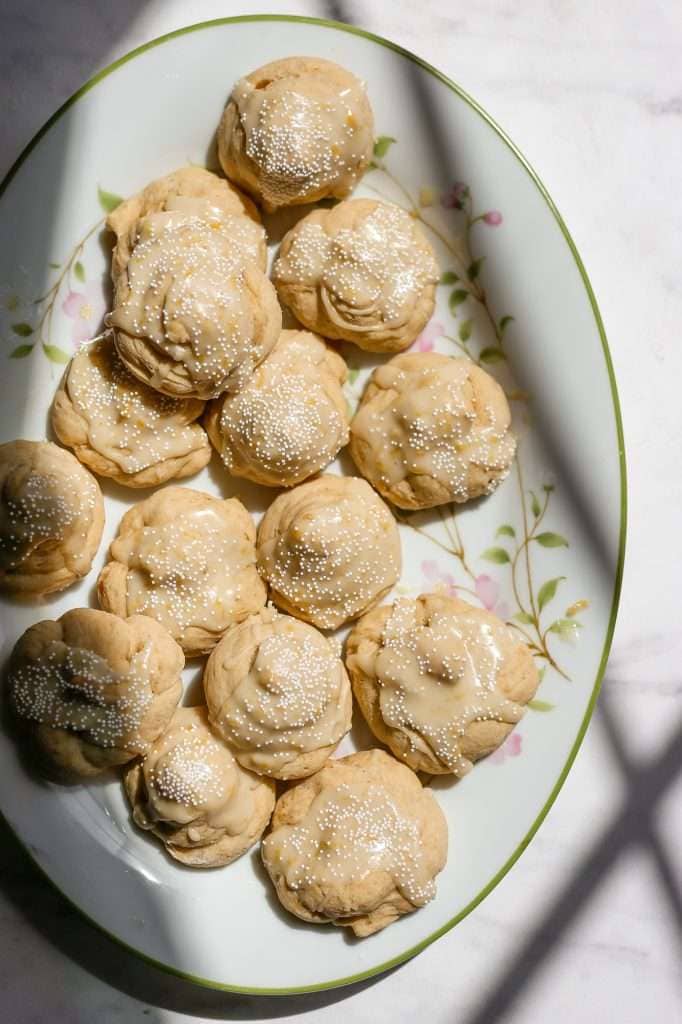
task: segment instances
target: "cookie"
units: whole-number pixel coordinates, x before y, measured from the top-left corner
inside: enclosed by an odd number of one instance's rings
[[[211,220],[168,210],[149,214],[135,223],[131,254],[125,267],[115,280],[114,305],[105,322],[113,329],[117,352],[129,371],[145,383],[171,397],[208,399],[242,387],[276,342],[281,328],[281,312],[273,286],[254,259],[253,231],[262,230],[244,215],[217,217]]]
[[[343,197],[351,191],[371,160],[374,139],[373,116],[364,85],[353,74],[331,61],[309,57],[292,57],[268,63],[235,83],[217,132],[219,160],[226,175],[251,194],[269,211],[288,205],[314,202],[328,196]]]
[[[343,663],[328,639],[310,625],[277,612],[270,606],[230,629],[211,654],[204,673],[204,689],[211,723],[230,746],[240,764],[253,771],[278,779],[293,779],[311,775],[322,766],[351,726],[352,700],[350,685]]]
[[[265,485],[291,487],[325,468],[348,440],[348,413],[342,386],[348,373],[343,359],[320,338],[306,331],[284,330],[270,353],[256,370],[245,387],[236,394],[227,394],[211,403],[206,412],[205,425],[212,442],[231,474]]]
[[[280,495],[267,510],[259,526],[257,541],[258,566],[271,591],[273,601],[282,609],[321,628],[336,628],[360,615],[384,596],[398,580],[401,568],[401,549],[397,526],[388,508],[363,479],[324,475]]]
[[[452,597],[426,593],[415,599],[400,599],[393,604],[373,609],[356,624],[347,641],[346,662],[356,699],[373,734],[415,771],[462,776],[470,772],[474,762],[498,748],[524,714],[524,705],[534,696],[540,679],[531,653],[514,631],[493,614]]]
[[[184,664],[183,653],[163,627],[146,616],[136,615],[124,619],[103,611],[81,608],[67,612],[58,619],[41,621],[28,629],[15,645],[8,668],[7,689],[10,705],[22,728],[21,733],[50,768],[64,775],[91,776],[145,754],[170,721],[182,693],[180,674]]]
[[[88,573],[100,543],[104,522],[103,498],[97,482],[72,454],[52,443],[17,440],[0,445],[0,591],[39,596],[62,590]]]
[[[466,358],[455,358],[431,352],[399,355],[376,369],[370,378],[351,426],[350,452],[359,470],[384,497],[400,508],[413,510],[429,508],[454,501],[460,503],[491,493],[508,474],[516,449],[516,441],[511,429],[511,414],[504,391],[492,377]]]
[[[140,614],[148,615],[162,624],[177,641],[189,657],[208,653],[230,626],[257,611],[265,604],[266,590],[256,569],[255,528],[249,514],[237,498],[222,500],[205,493],[181,487],[170,487],[159,491],[130,509],[122,519],[97,585],[98,598],[102,608],[120,615]]]
[[[112,256],[112,277],[114,284],[126,267],[136,238],[137,222],[148,214],[174,210],[178,216],[194,216],[216,223],[225,218],[225,224],[229,226],[234,216],[245,216],[260,226],[260,217],[254,203],[229,182],[201,167],[187,166],[151,182],[139,193],[121,202],[107,217],[106,225],[117,236]],[[252,254],[255,261],[265,270],[267,257],[264,230],[255,227],[250,231],[253,247]]]
[[[364,198],[347,200],[329,209],[316,209],[297,223],[284,237],[273,271],[273,279],[281,301],[305,327],[328,338],[350,341],[362,349],[374,352],[398,352],[410,346],[432,316],[439,270],[433,250],[415,219],[397,205]]]
[[[134,488],[149,487],[198,473],[210,460],[211,450],[206,433],[197,421],[204,411],[204,403],[197,399],[173,399],[147,386],[129,373],[116,353],[112,338],[108,336],[82,347],[69,364],[57,391],[51,410],[52,427],[61,442],[72,449],[78,460],[99,476],[111,478],[122,485]]]
[[[284,908],[307,922],[348,927],[359,937],[371,935],[435,898],[435,877],[446,864],[448,839],[446,820],[435,798],[412,771],[381,750],[369,750],[328,762],[320,772],[288,789],[277,801],[270,832],[261,845],[263,862]]]
[[[205,707],[181,707],[176,710],[167,728],[152,745],[142,760],[135,763],[125,772],[124,785],[136,824],[160,840],[171,857],[189,867],[210,868],[227,865],[247,851],[260,837],[268,824],[275,802],[275,784],[242,769],[225,744],[216,737],[209,724]]]

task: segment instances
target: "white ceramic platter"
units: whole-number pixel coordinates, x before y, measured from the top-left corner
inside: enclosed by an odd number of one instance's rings
[[[401,526],[405,568],[398,592],[413,594],[441,587],[492,609],[524,630],[545,673],[535,702],[504,747],[457,784],[440,781],[435,787],[451,827],[451,853],[434,902],[368,940],[352,941],[341,929],[307,926],[279,910],[261,868],[257,849],[224,870],[201,872],[181,868],[132,826],[117,779],[63,789],[28,777],[7,734],[0,735],[0,807],[12,827],[53,883],[85,914],[118,940],[167,969],[213,986],[252,991],[290,991],[329,987],[370,975],[414,954],[469,912],[509,869],[543,819],[572,762],[593,708],[614,625],[623,555],[625,508],[624,458],[615,384],[596,303],[574,245],[542,185],[507,138],[462,90],[409,54],[361,31],[310,20],[267,17],[208,22],[156,40],[108,68],[63,107],[27,149],[3,186],[0,208],[1,363],[0,439],[46,437],[48,408],[65,361],[80,341],[96,333],[107,299],[107,243],[101,231],[103,211],[150,180],[188,162],[210,163],[213,132],[234,79],[269,60],[291,55],[321,55],[343,64],[367,82],[379,136],[375,166],[360,185],[359,194],[379,194],[411,208],[435,243],[444,273],[435,316],[415,347],[453,353],[464,349],[497,377],[510,395],[520,441],[519,466],[492,497],[452,514],[420,514]],[[80,585],[39,605],[2,602],[2,657],[32,622],[93,601],[93,584],[121,514],[138,494],[103,482],[108,507],[105,538],[91,575]],[[273,495],[267,489],[241,486],[215,462],[188,485],[222,495],[239,494],[257,518]],[[355,402],[372,361],[349,346],[343,350],[351,365],[348,401]],[[187,701],[197,703],[199,664],[189,668]],[[340,752],[367,742],[359,722]],[[331,471],[353,472],[344,457]]]

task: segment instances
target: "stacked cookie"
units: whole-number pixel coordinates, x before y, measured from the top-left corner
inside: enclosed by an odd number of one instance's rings
[[[200,168],[183,168],[154,181],[111,213],[113,300],[105,334],[80,350],[67,368],[52,405],[51,424],[61,444],[19,441],[0,446],[0,587],[8,592],[43,595],[65,588],[89,572],[102,535],[104,499],[92,472],[130,488],[151,488],[198,473],[216,450],[231,475],[280,490],[257,526],[242,502],[175,485],[148,494],[123,516],[96,586],[100,610],[81,608],[31,627],[17,643],[9,666],[8,695],[19,733],[51,775],[87,777],[120,765],[134,822],[183,865],[224,867],[262,838],[262,859],[283,905],[306,922],[339,924],[367,936],[431,900],[448,851],[444,814],[416,773],[463,775],[504,740],[538,686],[533,658],[502,621],[461,601],[432,593],[381,605],[401,575],[401,538],[391,507],[423,509],[489,494],[507,474],[516,451],[506,399],[497,382],[469,361],[433,354],[404,354],[432,315],[439,270],[433,249],[413,217],[395,204],[348,197],[372,158],[373,120],[364,85],[348,71],[320,58],[292,58],[267,65],[237,81],[218,127],[218,153],[227,179]],[[351,424],[342,388],[348,372],[334,341],[351,342],[365,351],[396,355],[374,371]],[[270,277],[260,212],[324,200],[339,200],[306,213],[283,239]],[[381,748],[332,759],[352,723],[353,695]],[[204,657],[204,706],[180,707],[184,658]],[[322,473],[347,443],[362,477]],[[343,662],[339,640],[324,633],[353,623]],[[298,321],[283,331],[281,302]]]

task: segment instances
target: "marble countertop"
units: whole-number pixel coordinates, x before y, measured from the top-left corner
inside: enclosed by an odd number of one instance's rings
[[[0,1014],[14,1024],[149,1022],[277,1019],[352,1024],[381,1020],[469,1024],[617,1021],[621,1024],[678,1019],[682,1012],[682,620],[680,614],[679,509],[682,504],[680,381],[682,377],[682,321],[680,168],[682,163],[682,6],[663,0],[604,0],[597,6],[557,0],[482,0],[475,4],[375,0],[371,2],[273,2],[265,10],[348,19],[403,44],[456,79],[502,124],[542,177],[565,218],[588,268],[609,336],[623,410],[629,473],[629,530],[626,572],[618,625],[597,713],[570,775],[542,828],[517,865],[473,914],[413,961],[378,979],[336,992],[288,999],[235,997],[203,990],[157,972],[106,939],[71,909],[34,870],[8,832],[0,846],[0,926],[4,938],[0,969]],[[93,72],[147,39],[194,21],[255,11],[249,5],[217,0],[118,0],[115,4],[85,0],[5,0],[0,53],[0,80],[5,112],[0,122],[0,177],[52,111]]]

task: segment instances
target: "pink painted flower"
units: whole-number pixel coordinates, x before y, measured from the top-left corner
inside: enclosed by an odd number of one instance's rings
[[[464,182],[456,182],[450,189],[441,195],[441,205],[446,208],[452,209],[452,208],[460,210],[464,208],[464,200],[469,196],[469,188]]]
[[[75,348],[96,335],[104,312],[104,306],[100,287],[94,283],[87,283],[82,291],[69,291],[62,304],[62,310],[66,316],[74,321],[72,329],[72,340]]]
[[[411,350],[422,352],[428,352],[433,350],[434,342],[444,334],[445,328],[441,322],[431,320],[426,327],[417,338],[411,347]]]
[[[453,575],[442,571],[434,560],[424,560],[421,564],[421,569],[425,582],[431,589],[439,591],[452,597],[456,596],[457,588]]]
[[[495,764],[500,764],[510,757],[516,757],[520,755],[522,751],[522,737],[518,731],[513,731],[508,737],[504,743],[487,758],[488,761]]]
[[[482,219],[487,226],[498,227],[503,221],[503,217],[500,211],[494,210],[486,212]]]
[[[489,576],[485,574],[481,574],[476,578],[474,588],[479,599],[486,610],[493,612],[504,621],[509,617],[509,609],[507,604],[503,601],[499,600],[499,584]]]

